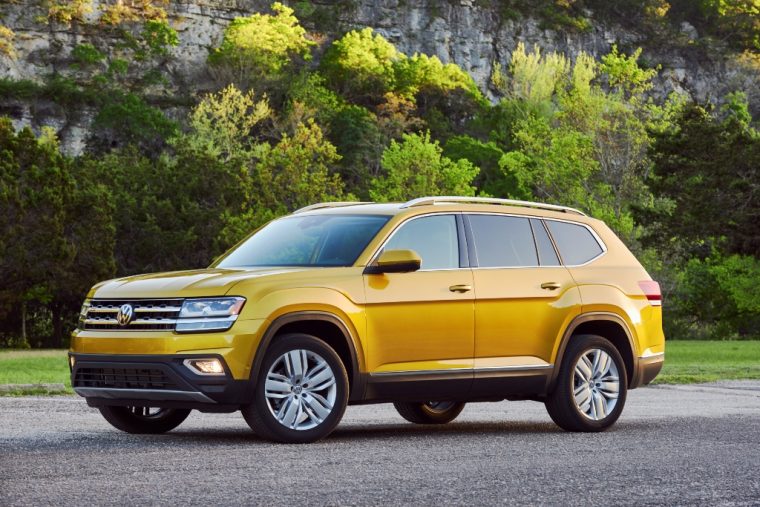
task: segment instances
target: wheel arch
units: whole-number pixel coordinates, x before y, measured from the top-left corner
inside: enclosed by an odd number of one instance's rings
[[[611,342],[621,354],[625,365],[629,389],[635,388],[638,382],[638,358],[632,332],[625,320],[617,314],[605,312],[593,312],[579,315],[570,323],[565,331],[556,356],[555,365],[549,383],[549,391],[554,389],[566,349],[574,336],[590,334],[602,336]]]
[[[322,311],[298,311],[279,316],[267,327],[257,348],[252,365],[250,377],[251,382],[255,382],[258,376],[264,356],[268,348],[281,336],[292,333],[300,333],[313,335],[324,341],[334,349],[346,367],[350,384],[349,401],[360,400],[364,394],[364,377],[361,373],[354,338],[347,325],[341,318],[331,313]]]

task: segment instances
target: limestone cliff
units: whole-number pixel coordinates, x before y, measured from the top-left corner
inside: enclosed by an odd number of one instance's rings
[[[494,2],[478,2],[471,0],[388,0],[368,1],[325,0],[315,3],[331,19],[329,24],[304,22],[308,28],[325,31],[326,40],[350,28],[371,26],[407,54],[419,52],[437,56],[445,62],[454,62],[469,71],[484,91],[488,93],[491,73],[496,62],[506,67],[518,42],[566,53],[572,57],[582,51],[598,56],[607,53],[613,43],[627,50],[644,47],[643,57],[648,64],[662,66],[653,92],[661,98],[673,91],[682,91],[701,101],[716,100],[729,91],[741,90],[747,93],[754,113],[760,113],[760,63],[758,59],[699,45],[700,34],[686,24],[674,40],[654,42],[642,34],[610,23],[594,22],[591,31],[545,29],[536,18],[504,19]],[[54,73],[71,74],[71,50],[79,44],[90,43],[102,51],[120,51],[112,33],[94,23],[69,26],[39,22],[45,14],[45,6],[36,0],[12,2],[0,0],[0,22],[15,32],[16,59],[0,55],[0,77],[38,81]],[[170,22],[179,34],[179,43],[161,63],[169,82],[150,90],[157,95],[191,96],[215,86],[206,66],[208,51],[219,43],[225,26],[235,17],[267,9],[270,2],[254,0],[202,0],[198,1],[172,1],[167,8]],[[72,153],[80,152],[93,113],[81,106],[75,114],[53,101],[27,101],[0,97],[0,114],[10,114],[18,124],[51,125],[59,130],[66,150]]]

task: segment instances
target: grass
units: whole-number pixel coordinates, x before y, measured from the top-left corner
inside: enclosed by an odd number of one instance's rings
[[[666,346],[666,361],[662,371],[654,382],[660,384],[682,384],[742,379],[760,379],[760,341],[669,341]],[[0,350],[0,385],[15,384],[43,384],[62,383],[65,387],[65,393],[72,393],[69,376],[66,350]],[[0,395],[43,394],[62,393],[42,388],[19,390],[7,390]]]
[[[661,384],[680,384],[710,382],[721,380],[760,379],[760,341],[671,341],[666,343],[665,363],[662,371],[654,382]]]
[[[64,384],[66,393],[73,393],[70,382],[66,350],[8,350],[0,352],[0,385],[15,384]],[[29,394],[61,394],[60,390],[51,390],[43,388],[27,388],[22,391],[11,389],[0,394],[8,395]]]

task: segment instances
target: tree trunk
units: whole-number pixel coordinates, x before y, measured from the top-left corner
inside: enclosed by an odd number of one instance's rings
[[[20,347],[24,347],[24,346],[28,345],[28,342],[26,326],[27,302],[22,300],[21,307],[21,334],[22,340],[20,344],[19,343]]]
[[[55,303],[51,305],[52,320],[53,332],[53,342],[52,344],[54,348],[63,348],[63,333],[62,310],[62,305]]]

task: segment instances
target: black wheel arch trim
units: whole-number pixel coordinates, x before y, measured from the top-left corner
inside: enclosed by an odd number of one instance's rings
[[[639,359],[636,347],[631,330],[623,318],[616,314],[611,312],[590,312],[583,313],[575,317],[566,328],[561,341],[554,364],[556,365],[549,379],[548,392],[551,392],[555,387],[565,352],[576,329],[581,325],[589,322],[600,321],[612,322],[620,326],[623,330],[628,340],[631,350],[632,372],[628,372],[631,376],[631,380],[628,388],[633,389],[637,387],[641,384],[641,375],[639,365]],[[624,352],[620,351],[622,357]]]
[[[312,311],[308,310],[288,313],[275,318],[267,328],[262,337],[256,350],[249,378],[251,382],[255,382],[261,367],[266,351],[281,328],[288,324],[296,322],[321,321],[330,323],[336,326],[341,332],[349,350],[351,365],[351,370],[349,401],[357,401],[363,398],[365,390],[366,376],[361,374],[353,335],[342,318],[325,311]]]

